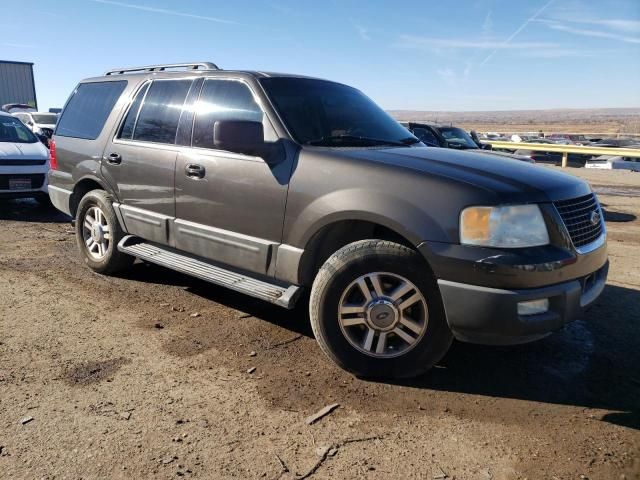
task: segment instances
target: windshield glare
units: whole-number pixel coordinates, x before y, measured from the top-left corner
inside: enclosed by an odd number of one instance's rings
[[[0,142],[23,143],[34,143],[38,141],[37,137],[21,122],[15,117],[2,115],[0,118]]]
[[[480,147],[476,144],[473,140],[469,134],[464,130],[460,128],[454,127],[440,127],[440,131],[442,135],[447,141],[451,146],[456,147],[470,149],[476,149]]]
[[[301,144],[320,144],[330,146],[343,146],[348,145],[367,146],[380,145],[386,142],[390,144],[413,144],[419,141],[363,93],[351,87],[327,81],[311,79],[273,77],[260,80],[270,98],[293,137]]]
[[[53,114],[32,114],[32,117],[35,123],[42,124],[56,124],[58,115]]]

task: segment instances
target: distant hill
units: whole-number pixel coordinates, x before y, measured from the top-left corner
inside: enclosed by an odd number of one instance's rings
[[[396,119],[402,121],[423,121],[444,124],[453,124],[461,126],[467,129],[474,129],[480,132],[492,131],[509,133],[514,132],[542,131],[546,133],[558,132],[573,133],[640,134],[640,108],[626,108],[566,109],[532,110],[490,111],[454,112],[438,111],[393,110],[387,111]]]

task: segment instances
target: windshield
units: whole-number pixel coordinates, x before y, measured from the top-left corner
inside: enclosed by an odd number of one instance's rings
[[[455,148],[468,149],[479,149],[478,145],[474,142],[470,135],[464,130],[460,128],[454,127],[440,127],[439,129],[442,135],[447,141],[451,147]]]
[[[35,123],[42,124],[56,124],[58,116],[55,114],[32,114],[32,117],[35,122]]]
[[[360,91],[344,85],[321,80],[294,78],[273,77],[260,80],[266,91],[293,137],[301,144],[330,146],[360,146],[393,145],[402,146],[419,143],[417,139]]]
[[[0,118],[0,142],[25,143],[34,143],[38,141],[37,137],[21,122],[16,117],[2,115]]]

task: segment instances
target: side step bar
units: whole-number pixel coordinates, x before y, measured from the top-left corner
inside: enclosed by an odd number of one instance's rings
[[[130,235],[123,238],[118,245],[118,250],[122,252],[173,270],[255,297],[288,309],[293,308],[302,288],[296,285],[282,286],[261,280],[219,267],[205,261],[160,245],[149,243],[135,236]]]

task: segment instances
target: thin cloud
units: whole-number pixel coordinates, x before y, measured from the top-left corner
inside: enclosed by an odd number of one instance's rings
[[[555,0],[549,0],[546,4],[541,7],[535,14],[530,17],[517,29],[503,42],[503,45],[510,45],[514,38],[523,30],[533,21],[541,15],[546,9],[552,5]],[[486,64],[497,52],[501,48],[496,48],[478,65],[482,66]]]
[[[361,25],[354,25],[354,28],[355,26],[357,32],[361,39],[368,41],[371,40],[371,36],[369,34],[369,30]]]
[[[519,56],[530,58],[544,58],[548,59],[561,58],[595,58],[612,53],[611,51],[597,50],[584,50],[573,48],[555,48],[551,49],[544,49],[538,50],[534,49],[521,51]]]
[[[110,0],[89,0],[95,3],[98,3],[117,6],[132,9],[155,13],[190,18],[223,24],[238,25],[242,25],[235,21],[213,17],[194,14],[172,10],[141,5],[133,4]]]
[[[493,32],[493,25],[492,12],[493,11],[489,10],[486,15],[482,25],[482,35],[484,39],[491,37]]]
[[[38,48],[36,47],[38,46],[29,44],[13,43],[0,43],[0,46],[15,48],[29,48],[27,49]]]
[[[415,36],[413,35],[401,35],[399,40],[395,45],[396,47],[412,49],[429,49],[433,50],[452,49],[472,49],[487,50],[491,49],[495,50],[506,49],[547,48],[553,48],[558,46],[557,44],[548,42],[523,42],[515,43],[485,40],[480,41],[471,39],[450,39]]]
[[[576,27],[566,23],[562,23],[552,20],[539,20],[539,22],[554,30],[584,36],[596,38],[602,38],[635,44],[640,44],[640,37],[635,37],[612,32],[608,31],[588,29]],[[588,23],[586,22],[573,22],[576,23]]]

